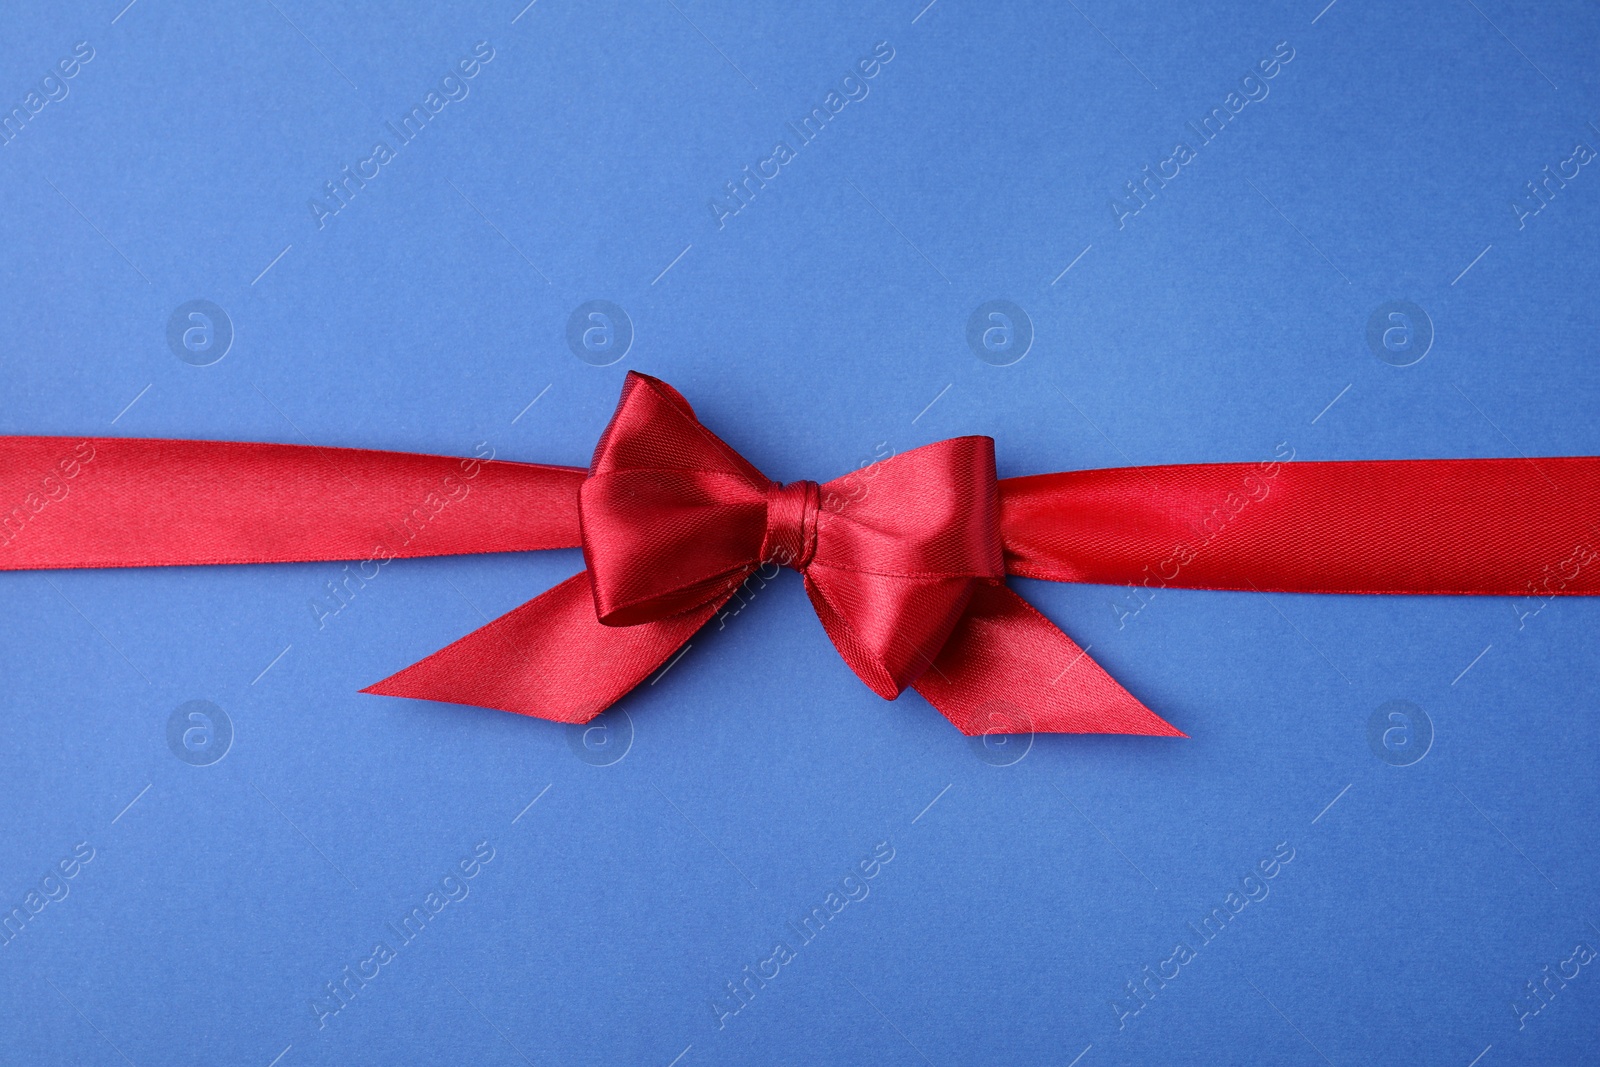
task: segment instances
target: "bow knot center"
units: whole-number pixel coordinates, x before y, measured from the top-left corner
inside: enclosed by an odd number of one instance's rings
[[[760,554],[762,562],[773,562],[803,571],[815,555],[817,546],[817,525],[821,503],[820,486],[814,481],[803,480],[785,484],[773,482],[767,489],[766,527]]]

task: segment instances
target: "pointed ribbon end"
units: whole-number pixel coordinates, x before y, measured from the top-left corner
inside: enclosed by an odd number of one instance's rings
[[[1106,673],[1084,650],[1005,585],[979,587],[961,623],[930,668],[917,681],[914,687],[967,736],[1020,733],[1095,733],[1185,737],[1184,733],[1154,713]]]

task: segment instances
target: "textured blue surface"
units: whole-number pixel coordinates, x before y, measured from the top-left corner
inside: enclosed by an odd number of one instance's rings
[[[1003,475],[1131,463],[1478,456],[1600,454],[1595,240],[1600,221],[1598,15],[1584,3],[991,3],[752,5],[722,0],[496,0],[447,11],[331,0],[10,3],[0,44],[1,432],[310,442],[583,464],[630,367],[674,382],[713,427],[774,478],[822,477],[949,435],[993,434]],[[849,674],[788,573],[587,735],[496,712],[357,695],[367,685],[538,593],[581,565],[566,553],[392,563],[319,628],[312,608],[338,564],[0,575],[0,914],[13,915],[0,944],[0,1062],[21,1064],[1026,1063],[1538,1064],[1596,1062],[1600,975],[1574,947],[1599,944],[1595,688],[1600,602],[1259,595],[1016,584],[1190,740],[1046,737],[975,748],[914,694],[885,705]],[[1033,333],[1024,358],[968,347],[968,315],[997,298],[1023,309]],[[568,316],[589,300],[612,301],[633,323],[626,355],[569,347]],[[1413,310],[1388,349],[1368,346],[1368,317],[1398,299],[1420,306],[1434,334],[1423,359]],[[222,308],[234,338],[214,363],[221,322],[170,317],[193,299]],[[1173,175],[1144,202],[1127,196],[1145,166]],[[389,128],[420,105],[428,120],[408,143]],[[809,943],[792,927],[815,906],[830,918]],[[93,467],[60,506],[93,507]],[[1207,143],[1190,128],[1216,107],[1224,130]],[[746,166],[777,174],[727,200]],[[808,144],[792,126],[839,106]]]

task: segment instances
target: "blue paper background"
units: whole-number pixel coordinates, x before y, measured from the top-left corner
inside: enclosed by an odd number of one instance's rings
[[[1600,138],[1596,9],[1581,3],[992,3],[752,5],[719,0],[507,1],[440,9],[319,0],[35,2],[9,4],[0,49],[0,105],[25,109],[0,152],[0,433],[279,440],[583,464],[630,367],[677,384],[711,426],[774,478],[824,477],[945,436],[991,433],[1003,475],[1137,463],[1474,456],[1600,454],[1595,253],[1600,173],[1583,165],[1536,215],[1526,184]],[[1538,1064],[1595,1062],[1600,976],[1586,966],[1537,1011],[1525,985],[1600,936],[1594,687],[1600,602],[1161,592],[1134,615],[1125,590],[1016,583],[1189,740],[1046,736],[973,746],[914,694],[885,705],[849,674],[788,573],[587,735],[491,711],[357,695],[357,690],[535,595],[581,565],[566,553],[394,562],[320,629],[310,608],[337,564],[0,574],[0,911],[27,915],[0,953],[0,1062],[45,1064],[1028,1063]],[[1111,203],[1283,41],[1294,59],[1122,229]],[[494,59],[320,229],[310,204],[483,40]],[[720,226],[712,205],[881,41],[894,57],[793,161]],[[483,841],[494,859],[342,1007],[327,991]],[[997,368],[967,346],[968,315],[991,298],[1021,306],[1036,335],[1025,359]],[[623,307],[636,334],[624,359],[596,368],[568,348],[567,317],[594,298]],[[1420,363],[1392,367],[1367,345],[1368,316],[1391,299],[1420,305],[1436,336]],[[237,335],[220,362],[194,367],[168,346],[168,318],[195,298],[220,305]],[[168,718],[188,700],[212,701],[233,725],[225,759],[195,767],[168,745]],[[809,945],[787,930],[883,841],[895,856]],[[1294,857],[1209,945],[1190,930],[1283,842]],[[782,939],[795,955],[736,1015],[726,987]],[[1134,1013],[1127,988],[1181,940],[1198,954]],[[24,99],[83,40],[94,55],[36,115]],[[80,842],[94,854],[40,911],[25,902]],[[1368,720],[1394,699],[1421,710],[1373,743]]]

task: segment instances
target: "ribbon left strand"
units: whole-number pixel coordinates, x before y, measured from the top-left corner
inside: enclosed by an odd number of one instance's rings
[[[580,546],[578,492],[587,472],[581,468],[380,451],[279,444],[121,438],[3,437],[0,441],[0,570],[355,560],[555,549]]]

